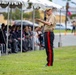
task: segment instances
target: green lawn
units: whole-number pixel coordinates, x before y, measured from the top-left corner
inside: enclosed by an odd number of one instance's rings
[[[65,30],[54,30],[55,33],[61,33],[59,32],[64,33],[66,32]],[[67,30],[67,32],[67,33],[71,33],[71,30]]]
[[[46,67],[45,65],[46,63],[46,55],[45,50],[43,50],[37,51],[39,50],[23,53],[12,54],[1,56],[0,59],[0,75],[76,75],[76,46],[72,46],[74,47],[66,47],[58,48],[54,49],[54,66],[50,67]]]

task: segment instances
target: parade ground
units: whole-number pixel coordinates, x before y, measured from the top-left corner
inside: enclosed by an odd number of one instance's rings
[[[66,46],[68,47],[64,47],[54,48],[54,65],[49,67],[47,67],[45,66],[46,62],[46,57],[45,50],[41,50],[31,51],[23,53],[19,53],[15,54],[4,55],[0,57],[0,75],[76,75],[76,46]]]

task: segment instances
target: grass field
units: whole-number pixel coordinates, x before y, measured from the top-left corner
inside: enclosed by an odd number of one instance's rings
[[[59,33],[59,32],[63,33],[68,32],[66,33],[71,33],[73,31],[69,30],[65,31],[66,30],[54,30],[55,33]]]
[[[42,50],[38,51],[40,50],[32,51],[24,53],[11,54],[2,56],[0,58],[0,75],[76,75],[76,46],[72,46],[74,47],[66,47],[58,48],[54,49],[54,66],[50,67],[47,67],[45,66],[46,62],[46,55],[45,50]]]

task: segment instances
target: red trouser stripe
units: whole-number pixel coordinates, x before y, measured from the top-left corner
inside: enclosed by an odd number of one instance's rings
[[[48,65],[47,63],[48,66],[52,65],[52,54],[51,41],[51,36],[50,38],[51,35],[50,34],[52,33],[48,32],[47,35],[48,40],[47,38],[48,42]]]

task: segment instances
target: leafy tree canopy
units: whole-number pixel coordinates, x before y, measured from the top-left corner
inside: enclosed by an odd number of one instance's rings
[[[16,10],[10,10],[10,14],[9,12],[10,19],[15,20],[21,19],[21,11],[18,9],[14,9]],[[33,13],[33,12],[28,12],[30,13],[23,13],[23,18],[29,19],[32,20],[33,15],[32,17]],[[35,18],[40,18],[40,14],[38,10],[35,10]],[[5,13],[3,13],[5,19],[9,18],[8,17],[8,13],[3,12]]]
[[[48,0],[51,1],[53,0]]]
[[[69,17],[72,19],[76,17],[76,14],[73,14]]]

